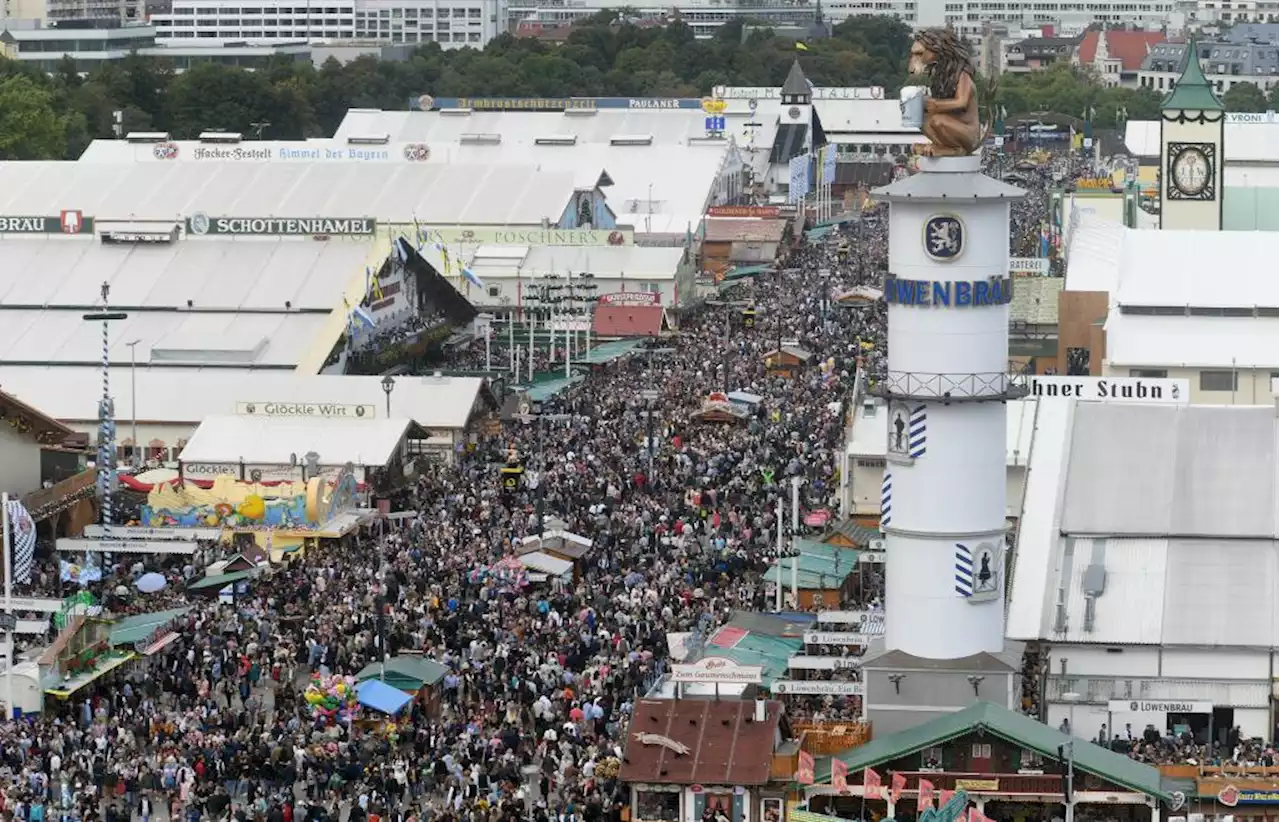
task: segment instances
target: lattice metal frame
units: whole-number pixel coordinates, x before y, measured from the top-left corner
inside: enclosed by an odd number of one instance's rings
[[[869,390],[874,395],[890,400],[915,400],[953,402],[1007,401],[1025,397],[1029,391],[1025,374],[1012,372],[938,373],[890,371]]]

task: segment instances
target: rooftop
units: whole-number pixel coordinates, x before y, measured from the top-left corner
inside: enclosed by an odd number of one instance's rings
[[[782,703],[766,702],[766,716],[763,722],[754,722],[755,702],[750,700],[642,699],[636,703],[628,734],[620,777],[623,782],[724,785],[762,785],[769,781],[775,740],[782,715]]]
[[[357,163],[186,163],[180,162],[120,163],[40,162],[0,162],[0,214],[57,215],[70,203],[97,221],[176,221],[199,211],[214,216],[298,218],[315,217],[372,217],[384,223],[474,225],[538,225],[546,218],[558,223],[578,186],[579,175],[571,171],[542,171],[530,166]]]
[[[1093,28],[1085,33],[1079,45],[1079,61],[1086,65],[1093,63],[1098,52],[1099,41],[1102,37],[1106,38],[1105,46],[1106,54],[1112,59],[1120,59],[1122,72],[1135,72],[1139,70],[1151,47],[1164,40],[1164,34],[1160,32],[1116,30],[1101,31]]]
[[[232,464],[242,461],[270,465],[290,465],[291,458],[311,450],[319,452],[321,465],[332,466],[382,467],[390,462],[411,424],[410,419],[360,419],[286,418],[249,415],[213,416],[205,418],[183,449],[180,458],[184,463]]]
[[[1280,319],[1273,317],[1158,316],[1127,314],[1112,307],[1104,326],[1107,333],[1106,362],[1115,367],[1132,367],[1234,369],[1275,369],[1280,366]],[[1261,402],[1268,398],[1240,396],[1240,402]]]

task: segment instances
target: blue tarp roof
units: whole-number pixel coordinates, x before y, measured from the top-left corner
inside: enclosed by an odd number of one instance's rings
[[[375,679],[371,679],[360,683],[357,687],[357,699],[360,704],[376,711],[389,715],[393,715],[399,712],[411,701],[411,697],[402,691]]]

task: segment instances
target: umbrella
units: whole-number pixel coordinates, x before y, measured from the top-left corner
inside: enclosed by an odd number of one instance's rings
[[[154,593],[166,587],[167,581],[161,573],[151,572],[141,576],[135,583],[138,590],[144,593]]]

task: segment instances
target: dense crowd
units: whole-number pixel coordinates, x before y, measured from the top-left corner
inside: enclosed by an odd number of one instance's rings
[[[232,604],[165,593],[142,596],[130,592],[142,565],[122,564],[95,588],[116,614],[186,604],[175,643],[148,660],[129,665],[32,717],[0,727],[0,780],[5,812],[27,822],[238,817],[263,822],[384,819],[453,822],[620,822],[623,796],[616,778],[629,712],[663,671],[670,632],[706,637],[736,611],[771,610],[774,597],[763,580],[777,527],[776,504],[799,477],[802,509],[838,509],[839,465],[850,390],[860,367],[873,379],[883,373],[886,323],[883,303],[848,309],[834,299],[857,286],[879,287],[887,262],[887,220],[881,205],[817,244],[798,243],[778,262],[778,273],[736,285],[720,296],[726,302],[680,316],[678,339],[599,367],[542,405],[535,415],[418,479],[398,503],[413,516],[383,533],[360,531],[348,543],[312,549],[261,577]],[[303,697],[311,674],[354,675],[370,663],[407,650],[445,665],[438,711],[418,703],[392,728],[325,719]],[[539,534],[550,518],[594,542],[575,579],[552,587],[500,570],[526,535]],[[745,420],[702,424],[695,417],[707,395],[727,385],[763,398]],[[851,701],[793,697],[792,713],[828,719],[857,716]],[[783,342],[814,352],[814,361],[792,377],[771,371],[766,359]],[[452,352],[452,367],[483,368],[486,349],[481,342]],[[504,490],[498,475],[514,451],[526,472],[519,490]],[[873,576],[854,604],[874,605],[883,598],[883,581]],[[490,342],[492,363],[509,364],[514,356],[499,334]],[[195,568],[170,567],[173,592]],[[1144,758],[1159,746],[1134,746]],[[1035,222],[1033,204],[1019,220]],[[645,437],[654,430],[652,461]],[[651,405],[641,390],[658,391]]]

